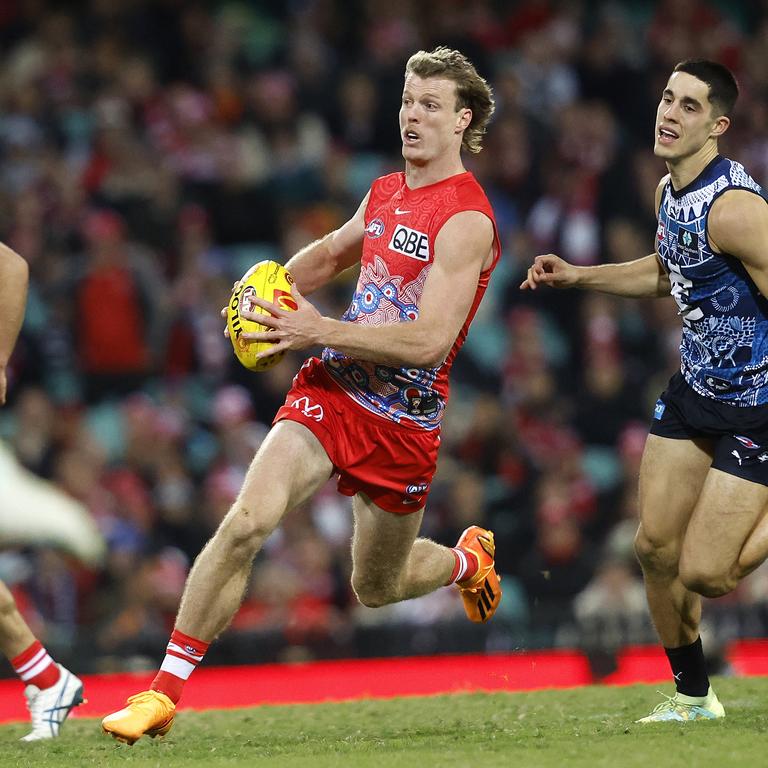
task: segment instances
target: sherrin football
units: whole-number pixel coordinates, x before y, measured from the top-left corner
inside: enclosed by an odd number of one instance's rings
[[[270,331],[268,327],[242,317],[241,312],[243,310],[264,314],[268,312],[252,303],[252,298],[257,296],[286,310],[297,310],[297,305],[291,293],[293,279],[287,270],[276,261],[266,260],[255,264],[242,278],[231,295],[227,315],[227,323],[230,339],[236,356],[242,365],[253,371],[265,371],[277,364],[284,356],[284,352],[258,360],[257,355],[272,346],[272,342],[248,342],[242,338],[243,332],[259,332]]]

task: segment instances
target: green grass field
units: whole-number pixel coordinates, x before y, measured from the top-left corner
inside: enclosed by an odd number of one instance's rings
[[[643,715],[660,700],[655,686],[599,687],[529,693],[474,694],[334,704],[269,707],[223,711],[195,712],[182,710],[171,733],[163,740],[143,739],[131,748],[101,735],[97,720],[70,719],[61,738],[53,742],[21,744],[16,740],[27,731],[23,724],[0,727],[0,764],[5,768],[79,768],[83,766],[146,766],[168,768],[235,766],[385,768],[439,768],[494,766],[534,768],[635,768],[760,766],[768,762],[768,678],[716,679],[716,688],[729,716],[723,721],[636,726],[632,720]]]

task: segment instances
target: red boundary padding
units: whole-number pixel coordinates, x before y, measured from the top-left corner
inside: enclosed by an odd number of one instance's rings
[[[203,709],[243,707],[267,704],[304,703],[480,691],[522,691],[546,688],[569,688],[593,683],[594,679],[584,654],[577,651],[535,651],[507,654],[447,656],[318,662],[253,666],[201,668],[195,672],[184,693],[182,708]],[[154,673],[130,674],[84,675],[86,703],[76,711],[80,716],[97,717],[120,708],[129,695],[148,688]],[[601,682],[617,685],[668,680],[670,676],[667,660],[660,647],[631,647],[619,652],[617,670]],[[731,646],[729,659],[737,673],[745,675],[768,674],[768,641],[741,641]],[[0,681],[0,723],[27,720],[21,684],[18,680]]]

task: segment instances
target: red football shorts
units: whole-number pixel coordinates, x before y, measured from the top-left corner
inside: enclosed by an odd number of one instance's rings
[[[283,406],[277,411],[273,424],[285,419],[304,424],[317,437],[332,462],[338,477],[338,491],[350,497],[362,491],[379,507],[394,514],[410,514],[423,508],[434,476],[439,445],[439,430],[429,431],[396,423],[368,411],[357,403],[336,384],[325,370],[322,361],[314,356],[306,362],[294,379]]]

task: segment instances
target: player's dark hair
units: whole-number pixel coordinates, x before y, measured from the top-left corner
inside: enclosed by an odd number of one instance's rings
[[[458,51],[441,46],[429,52],[421,50],[411,56],[406,65],[405,76],[411,73],[423,78],[434,77],[449,79],[455,83],[457,96],[456,110],[467,108],[472,111],[472,118],[469,126],[465,129],[462,140],[462,146],[472,153],[479,153],[482,148],[482,138],[486,131],[487,125],[495,109],[495,103],[491,88],[484,78],[479,75],[470,60]]]
[[[677,64],[673,71],[687,73],[707,84],[709,88],[708,98],[717,115],[729,115],[733,109],[739,93],[739,89],[735,76],[727,67],[714,61],[702,59],[688,59]]]

